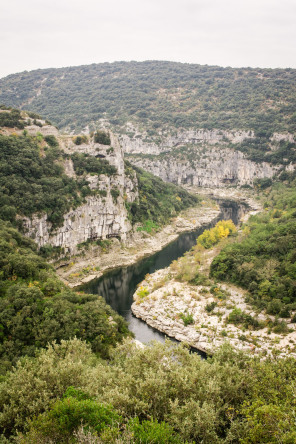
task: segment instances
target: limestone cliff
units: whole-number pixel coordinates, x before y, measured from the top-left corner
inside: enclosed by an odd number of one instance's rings
[[[103,158],[116,168],[117,174],[109,176],[105,174],[97,175],[86,175],[86,179],[92,191],[98,191],[93,195],[87,196],[83,205],[71,210],[65,215],[62,226],[52,230],[52,225],[47,219],[47,215],[34,215],[30,218],[23,218],[23,224],[27,235],[35,240],[39,246],[49,245],[62,248],[65,253],[75,254],[78,250],[77,245],[89,240],[103,239],[114,237],[125,240],[128,232],[132,229],[124,202],[134,202],[138,197],[137,178],[129,172],[129,176],[125,174],[123,155],[121,147],[117,139],[111,134],[111,145],[104,145],[94,142],[93,138],[89,138],[88,142],[76,146],[71,136],[59,136],[53,128],[51,134],[57,136],[60,146],[66,154],[70,155],[76,152],[83,153],[93,156]],[[64,168],[67,175],[75,178],[75,172],[72,161],[69,156],[64,162]],[[30,134],[41,132],[39,126],[35,128],[29,127]],[[51,130],[46,130],[48,135]]]
[[[230,143],[240,143],[246,139],[250,138],[250,139],[254,138],[254,132],[250,131],[227,131],[215,129],[216,130],[186,130],[175,132],[175,134],[164,133],[160,132],[157,137],[154,137],[150,139],[147,133],[142,133],[133,126],[128,128],[128,134],[124,134],[120,135],[120,141],[123,148],[124,152],[134,154],[132,153],[153,154],[158,154],[169,151],[178,146],[186,144],[195,144],[199,145],[205,143],[209,145],[213,145],[218,144],[225,147]],[[132,137],[128,135],[132,133]]]
[[[134,155],[129,157],[130,162],[160,177],[165,181],[181,184],[192,185],[203,187],[222,187],[230,184],[235,185],[252,185],[254,180],[258,178],[272,177],[276,173],[277,168],[265,162],[260,163],[256,163],[246,159],[243,153],[226,148],[222,148],[214,146],[205,148],[196,146],[191,153],[190,159],[186,154],[183,156],[179,154],[175,157],[172,155],[144,157]]]
[[[281,165],[274,166],[267,162],[256,162],[249,160],[245,154],[239,150],[242,143],[252,143],[256,138],[254,132],[237,130],[229,131],[215,129],[211,130],[180,130],[173,133],[160,132],[155,136],[149,137],[148,133],[142,133],[130,123],[126,129],[126,133],[119,137],[124,150],[132,163],[143,168],[167,181],[179,184],[197,185],[203,187],[223,187],[230,184],[235,185],[252,185],[255,179],[270,178],[280,169]],[[294,136],[288,133],[284,134],[275,133],[268,139],[267,147],[270,153],[278,150],[282,141],[294,143]],[[294,169],[293,165],[288,165],[286,169]]]

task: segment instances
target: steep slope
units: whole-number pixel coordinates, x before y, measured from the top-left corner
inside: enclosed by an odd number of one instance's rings
[[[131,336],[126,323],[121,317],[108,306],[102,297],[76,293],[64,285],[58,278],[54,270],[37,252],[37,246],[32,240],[25,237],[8,222],[0,221],[0,312],[0,356],[1,360],[0,371],[1,375],[13,366],[20,357],[25,355],[34,356],[38,349],[46,347],[49,341],[59,342],[64,339],[69,339],[75,336],[89,343],[93,351],[104,357],[108,356],[110,349],[127,336]]]
[[[132,164],[142,168],[159,177],[166,181],[178,184],[179,185],[184,184],[192,186],[207,187],[224,187],[230,185],[234,186],[236,185],[241,186],[245,185],[252,186],[257,179],[267,178],[271,178],[283,168],[283,166],[273,165],[267,162],[255,162],[250,160],[241,152],[223,146],[199,144],[201,145],[184,145],[179,148],[175,148],[168,152],[164,152],[159,155],[134,154],[128,155],[128,159]],[[289,168],[295,168],[290,165]]]
[[[213,157],[221,156],[221,162],[214,169],[222,169],[221,175],[215,181],[217,186],[225,183],[252,184],[256,177],[271,177],[276,169],[261,164],[266,162],[292,169],[296,158],[295,132],[296,128],[295,112],[296,98],[296,71],[292,69],[277,69],[225,68],[167,62],[150,61],[146,62],[121,62],[55,69],[39,70],[12,75],[0,80],[0,101],[39,112],[46,115],[63,130],[89,132],[97,128],[110,129],[119,136],[121,144],[125,153],[158,155],[182,147],[196,146],[196,160],[200,159],[200,150],[207,152],[207,161]],[[136,158],[136,164],[152,171],[157,171],[148,161],[142,163]],[[191,181],[181,173],[173,179],[177,183]],[[244,159],[257,163],[261,163],[256,174],[252,172],[257,166],[244,163]],[[193,170],[194,182],[203,184],[199,172],[195,175]],[[251,171],[241,175],[240,171],[250,167]],[[222,164],[226,164],[229,157],[230,163],[224,172]],[[164,161],[164,169],[170,170],[171,166]],[[212,178],[207,169],[202,175]],[[164,173],[159,176],[165,178],[169,175]],[[184,162],[188,158],[184,152]]]
[[[180,210],[198,202],[197,198],[176,187],[165,184],[160,180],[136,171],[129,165],[124,164],[123,153],[117,139],[110,133],[98,131],[88,136],[60,136],[58,130],[34,114],[34,120],[26,113],[3,108],[0,114],[3,124],[0,136],[1,185],[0,192],[1,211],[0,217],[22,227],[28,236],[34,238],[40,247],[56,247],[60,253],[77,253],[80,244],[91,241],[100,241],[114,236],[125,242],[133,223],[149,220],[153,223],[163,224]],[[156,197],[160,211],[152,210]]]

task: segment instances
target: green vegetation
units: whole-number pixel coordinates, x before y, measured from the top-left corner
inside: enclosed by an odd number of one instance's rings
[[[245,313],[240,309],[238,308],[234,308],[228,317],[228,322],[237,325],[239,324],[244,326],[247,329],[251,329],[249,328],[256,329],[260,329],[264,327],[263,323],[261,323],[255,318],[249,314]]]
[[[63,154],[56,145],[54,136],[50,136],[49,147],[42,149],[38,137],[25,136],[6,136],[0,135],[0,217],[5,220],[15,221],[16,214],[30,216],[34,213],[47,212],[48,220],[55,227],[63,222],[63,215],[73,207],[80,205],[83,201],[84,196],[91,192],[86,181],[77,181],[65,175],[61,162]]]
[[[147,287],[145,287],[141,286],[137,291],[137,296],[141,299],[143,299],[149,295],[149,291]]]
[[[97,174],[97,175],[104,174],[108,175],[108,176],[117,174],[117,171],[115,167],[109,164],[107,160],[99,158],[83,153],[82,154],[78,153],[71,154],[71,156],[76,174],[80,176],[86,173]]]
[[[266,136],[266,138],[260,137],[253,138],[249,137],[243,141],[235,144],[228,142],[224,146],[241,151],[245,154],[247,158],[255,162],[269,162],[275,165],[277,164],[286,165],[296,161],[296,143],[283,140],[278,142],[272,141]],[[124,155],[128,158],[141,159],[139,160],[147,159],[148,161],[169,162],[171,158],[181,162],[188,161],[188,162],[192,168],[196,168],[200,163],[201,160],[204,164],[209,156],[207,152],[207,146],[204,144],[197,144],[193,145],[192,143],[172,148],[169,152],[163,152],[157,155],[137,153]],[[288,174],[284,171],[283,169],[283,174]],[[272,179],[263,179],[267,181]],[[222,142],[226,143],[226,139]]]
[[[130,219],[133,224],[139,222],[143,224],[143,229],[152,229],[153,225],[162,225],[168,222],[173,217],[177,215],[181,210],[197,204],[200,200],[199,198],[189,193],[185,190],[175,185],[163,182],[161,179],[139,168],[132,166],[126,161],[126,167],[136,171],[137,179],[138,179],[139,197],[139,202],[126,203],[126,206],[129,212]]]
[[[102,298],[96,296],[77,293],[71,290],[61,283],[50,266],[37,253],[37,248],[33,241],[24,237],[7,222],[0,221],[0,250],[1,254],[0,267],[0,353],[2,372],[16,362],[19,357],[23,355],[33,356],[38,349],[47,345],[48,341],[67,339],[75,337],[85,340],[91,344],[92,350],[104,357],[108,356],[110,347],[114,346],[123,337],[129,333],[125,321],[108,306]]]
[[[85,431],[90,430],[96,434],[100,434],[103,430],[112,426],[117,432],[117,425],[122,424],[122,419],[112,407],[107,405],[101,404],[91,399],[84,393],[71,387],[66,392],[63,398],[55,402],[49,411],[35,419],[30,424],[30,431],[23,442],[36,442],[38,437],[40,443],[49,436],[59,443],[71,442],[73,437],[73,432],[76,431],[83,425]]]
[[[96,123],[101,118],[106,118],[117,128],[129,121],[148,130],[148,138],[157,135],[158,128],[206,128],[254,130],[258,136],[265,138],[273,132],[289,131],[293,133],[295,129],[295,81],[296,71],[292,69],[226,68],[159,61],[147,61],[145,62],[120,62],[96,64],[56,69],[43,69],[11,75],[0,80],[0,101],[18,107],[32,98],[29,108],[47,116],[61,128],[67,127],[80,131],[89,123],[96,130]],[[36,93],[42,83],[42,92],[38,97]]]
[[[192,313],[189,313],[187,310],[186,312],[180,313],[179,316],[183,321],[184,325],[187,326],[193,324],[194,324],[194,319]]]
[[[33,120],[33,124],[42,127],[42,123],[35,121],[42,118],[37,114],[32,112],[26,112],[23,116],[19,109],[15,109],[11,107],[4,105],[0,105],[0,127],[5,127],[12,128],[23,129],[27,126],[32,124],[31,118]],[[47,124],[50,124],[50,122],[46,121]],[[52,136],[47,136],[50,137]]]
[[[0,127],[8,127],[13,128],[15,127],[19,129],[24,129],[25,125],[26,125],[26,121],[22,118],[21,113],[19,110],[4,106],[5,105],[0,105]]]
[[[216,301],[212,301],[212,302],[206,305],[205,308],[208,313],[210,313],[216,308],[217,304],[217,302]]]
[[[296,359],[292,358],[253,357],[246,353],[233,351],[227,344],[206,360],[173,343],[157,344],[142,349],[127,341],[117,346],[129,334],[126,322],[99,297],[75,292],[59,281],[52,267],[38,254],[36,245],[16,231],[17,216],[45,212],[55,227],[59,224],[65,211],[80,204],[91,191],[84,180],[76,181],[65,176],[62,165],[63,156],[53,136],[29,137],[24,130],[23,136],[0,136],[0,206],[0,253],[0,352],[1,362],[0,397],[0,442],[4,444],[129,443],[278,444],[296,443],[295,408]],[[64,126],[77,119],[81,126],[107,117],[117,129],[128,120],[147,130],[148,137],[157,137],[158,128],[235,128],[254,129],[256,137],[240,147],[254,160],[269,159],[272,163],[295,161],[294,145],[282,141],[277,151],[269,151],[267,140],[274,131],[292,131],[295,124],[295,70],[236,69],[175,64],[167,62],[130,62],[51,70],[41,70],[0,79],[0,97],[23,102],[34,95],[44,78],[42,94],[32,101],[32,109],[46,108],[54,119]],[[281,178],[285,183],[271,185],[270,180],[258,180],[256,186],[264,200],[265,213],[251,218],[241,233],[224,247],[211,264],[211,277],[239,284],[248,290],[248,301],[272,316],[268,326],[275,332],[285,334],[289,328],[283,318],[296,322],[296,194],[293,174],[283,172]],[[147,232],[165,223],[182,209],[198,203],[198,198],[126,163],[126,173],[133,178],[135,170],[139,184],[139,201],[127,205],[131,222],[140,223]],[[202,251],[236,231],[228,220],[198,238],[197,245],[171,268],[177,279],[196,285],[204,284],[217,299],[224,301],[227,293],[200,272]],[[117,174],[114,168],[101,159],[82,155],[72,155],[76,175],[95,174]],[[263,327],[255,317],[232,305],[227,321],[247,330]],[[21,115],[12,110],[8,114],[3,107],[0,120],[22,129]],[[192,313],[185,311],[178,315],[186,326],[194,323]],[[221,303],[214,301],[206,305],[205,310],[211,314]],[[148,288],[140,287],[137,292],[140,299],[150,296]],[[58,109],[59,97],[64,101],[62,108],[68,111],[64,118]],[[46,245],[41,252],[45,257],[53,251]],[[110,144],[98,131],[100,143]],[[113,188],[112,198],[117,199],[119,190]],[[99,241],[103,250],[109,241]],[[16,86],[16,79],[21,79],[21,89]],[[249,339],[242,333],[241,340]]]
[[[81,131],[87,125],[95,132],[100,119],[106,119],[116,133],[125,133],[132,137],[134,133],[126,128],[127,122],[131,122],[145,134],[144,142],[160,143],[162,136],[160,130],[173,134],[179,129],[195,129],[242,130],[249,131],[250,137],[238,144],[228,145],[245,153],[247,157],[257,162],[266,161],[276,164],[295,161],[296,144],[285,140],[278,142],[269,140],[274,132],[295,134],[296,112],[296,69],[223,68],[219,67],[156,61],[145,62],[117,62],[57,69],[46,69],[16,74],[0,79],[0,100],[10,105],[20,107],[22,103],[30,101],[29,109],[46,114],[60,128]],[[104,131],[97,131],[94,136],[96,142],[110,146],[110,136]],[[42,94],[36,95],[42,82]],[[251,137],[253,130],[255,137]]]
[[[75,172],[79,178],[78,180],[69,177],[64,173],[63,162],[66,155],[59,147],[57,139],[52,135],[44,137],[40,134],[29,136],[24,129],[23,135],[4,136],[0,134],[0,218],[21,225],[21,220],[15,216],[30,216],[35,213],[39,214],[46,213],[48,221],[52,223],[52,229],[56,228],[63,223],[63,217],[66,212],[82,204],[86,196],[92,194],[84,175],[89,174],[97,174],[116,175],[118,170],[105,159],[75,152],[71,156]],[[172,185],[165,184],[159,179],[136,168],[139,185],[139,203],[126,204],[129,212],[132,223],[140,222],[149,230],[158,225],[165,223],[182,209],[197,203],[198,199],[190,195],[185,191]],[[109,134],[99,130],[94,136],[99,138],[102,143],[109,143]],[[134,179],[136,170],[127,162],[126,167],[127,173]],[[114,201],[116,201],[120,193],[117,188],[112,188],[111,193]],[[99,194],[103,196],[107,194],[103,189]],[[11,114],[15,111],[20,116],[19,110],[11,110]]]
[[[51,135],[49,135],[44,137],[45,142],[51,147],[59,147],[59,144],[55,136]]]
[[[143,225],[137,228],[137,231],[144,231],[148,233],[151,233],[157,231],[158,227],[159,228],[157,224],[150,220],[146,220],[143,224]]]
[[[73,141],[76,145],[80,145],[84,143],[87,143],[88,141],[88,137],[85,135],[79,135],[74,137]]]
[[[116,187],[114,188],[112,188],[111,191],[111,195],[114,202],[116,203],[117,200],[120,195],[120,192],[118,188]]]
[[[50,439],[53,444],[90,442],[95,443],[188,443],[219,444],[240,443],[253,444],[264,443],[275,444],[279,442],[290,444],[296,441],[296,433],[294,414],[294,385],[296,374],[295,360],[291,358],[279,359],[268,358],[262,361],[241,352],[235,352],[226,344],[213,357],[203,361],[197,354],[190,354],[186,348],[170,342],[163,344],[157,343],[144,349],[127,342],[116,348],[108,362],[97,359],[85,343],[77,339],[47,346],[48,350],[40,350],[36,358],[23,358],[0,384],[0,425],[2,433],[12,442],[16,433],[21,444],[39,444]]]
[[[266,188],[264,192],[264,201],[265,212],[251,218],[244,230],[245,236],[234,243],[226,245],[212,263],[211,268],[211,276],[219,280],[226,280],[237,284],[249,290],[249,296],[248,301],[261,309],[266,309],[269,314],[289,317],[290,311],[296,309],[296,270],[295,266],[296,250],[296,201],[295,180],[287,184],[276,183],[272,188]]]
[[[99,130],[95,132],[94,137],[94,142],[97,143],[105,145],[111,145],[111,142],[110,135],[104,131],[100,130]]]
[[[231,144],[230,147],[234,148],[243,152],[247,155],[248,158],[256,162],[269,162],[273,164],[283,164],[287,165],[291,162],[296,162],[296,145],[295,143],[282,140],[278,143],[269,141],[269,134],[262,137],[248,138],[239,144]],[[292,127],[290,131],[293,131]]]

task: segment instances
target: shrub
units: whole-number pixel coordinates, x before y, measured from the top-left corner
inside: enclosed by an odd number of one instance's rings
[[[179,315],[181,319],[182,319],[185,326],[187,326],[191,324],[194,324],[195,320],[194,322],[193,314],[188,312],[183,312],[185,313],[180,313]]]
[[[245,328],[248,328],[259,329],[264,327],[265,326],[261,323],[255,318],[249,314],[244,312],[240,309],[238,308],[234,308],[232,312],[230,313],[228,317],[228,321],[229,323],[238,324],[243,324]]]
[[[83,426],[84,430],[89,430],[99,435],[107,426],[117,426],[117,424],[122,422],[122,418],[114,410],[112,406],[101,404],[89,399],[77,399],[74,397],[68,397],[64,399],[56,401],[50,410],[33,420],[30,424],[31,433],[35,436],[38,434],[42,443],[42,438],[49,437],[54,438],[55,442],[70,442],[74,432]]]
[[[283,334],[281,333],[286,333],[288,332],[288,328],[286,322],[284,321],[282,321],[278,323],[274,326],[273,331],[274,333]]]
[[[230,219],[226,221],[220,221],[212,228],[203,232],[197,239],[197,245],[200,245],[207,249],[210,248],[216,244],[222,239],[228,237],[236,232],[236,228],[234,224]]]
[[[117,200],[120,195],[120,192],[118,188],[112,188],[111,191],[111,195],[114,202],[116,203]]]
[[[228,321],[229,323],[238,324],[243,322],[244,320],[244,315],[241,309],[237,308],[234,308],[231,313],[230,313],[228,317]]]
[[[135,444],[154,443],[160,444],[175,443],[175,444],[183,442],[180,437],[176,436],[172,427],[168,424],[164,422],[159,422],[156,420],[146,420],[140,423],[139,418],[135,417],[137,418],[130,420],[127,427],[130,432],[132,432]]]
[[[151,220],[146,220],[142,225],[137,228],[137,231],[144,231],[148,233],[154,232],[155,231],[159,228],[157,224]]]
[[[142,286],[138,289],[137,294],[140,298],[140,299],[144,299],[145,297],[149,295],[149,291],[147,287],[144,287]]]
[[[59,144],[55,136],[53,135],[47,135],[49,136],[45,136],[44,139],[47,143],[49,146],[54,147],[58,147],[59,145]]]
[[[80,145],[88,142],[88,137],[85,135],[79,135],[75,137],[74,137],[73,141],[76,145]]]
[[[279,314],[282,308],[282,303],[279,299],[275,299],[270,302],[269,302],[267,306],[266,311],[269,314],[275,315]]]
[[[94,135],[94,142],[97,143],[104,145],[111,145],[111,141],[109,133],[106,132],[101,130],[98,130]]]
[[[212,302],[206,305],[205,308],[208,313],[212,312],[215,308],[217,306],[217,302],[213,301]]]

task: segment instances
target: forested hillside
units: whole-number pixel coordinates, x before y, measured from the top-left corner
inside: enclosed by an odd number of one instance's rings
[[[36,244],[31,240],[24,237],[8,223],[0,220],[1,256],[0,265],[1,269],[0,280],[0,343],[1,375],[14,364],[20,357],[25,355],[34,356],[37,349],[44,347],[51,341],[55,340],[59,342],[63,339],[69,339],[75,336],[85,340],[90,344],[94,352],[106,357],[113,346],[125,336],[130,335],[127,325],[124,320],[107,305],[103,299],[92,295],[79,294],[66,287],[59,279],[50,265],[38,254]]]
[[[155,143],[164,132],[172,134],[179,129],[240,129],[250,132],[248,141],[227,148],[240,149],[254,159],[286,164],[289,169],[280,171],[282,182],[273,183],[271,177],[254,180],[264,207],[264,212],[252,218],[238,233],[230,222],[222,222],[199,237],[200,250],[193,248],[179,263],[185,265],[180,281],[188,281],[191,293],[201,291],[193,306],[201,309],[202,282],[217,299],[207,304],[208,316],[221,315],[226,294],[220,294],[220,281],[233,283],[244,288],[255,315],[265,312],[270,318],[268,336],[275,341],[274,333],[281,335],[294,334],[289,327],[296,322],[296,223],[295,173],[291,164],[295,161],[295,145],[290,135],[295,133],[296,69],[236,69],[153,61],[140,63],[126,62],[24,72],[0,80],[0,102],[34,111],[30,114],[1,105],[0,110],[0,444],[141,444],[146,443],[199,444],[292,444],[296,443],[295,404],[296,360],[288,355],[295,341],[293,337],[285,349],[285,357],[279,359],[276,350],[260,355],[235,350],[227,343],[206,359],[173,342],[141,347],[129,341],[131,335],[126,322],[99,297],[74,291],[60,281],[53,268],[44,258],[52,245],[39,250],[35,242],[22,234],[24,222],[35,216],[39,227],[45,214],[53,232],[63,225],[66,213],[70,222],[63,233],[73,237],[75,216],[88,237],[85,243],[102,241],[91,236],[88,224],[94,223],[87,199],[96,200],[102,213],[111,216],[122,210],[124,223],[142,225],[137,229],[150,231],[167,222],[182,209],[198,203],[198,198],[124,161],[118,147],[123,173],[118,181],[119,169],[108,160],[116,153],[109,131],[96,132],[104,118],[119,133],[135,136],[125,123],[130,122]],[[242,326],[241,341],[246,341],[248,332],[262,325],[232,304],[227,322]],[[39,112],[61,128],[81,131],[88,125],[89,133],[62,137],[39,133],[47,123],[34,112]],[[211,263],[210,280],[190,264],[201,266],[201,253],[216,244],[218,254]],[[178,163],[185,156],[191,161],[197,152],[190,146],[175,148],[172,152]],[[185,313],[173,313],[175,319],[182,318],[185,327],[193,321],[187,307]],[[278,132],[288,136],[270,145],[270,136]],[[68,213],[87,204],[81,215]],[[160,290],[164,282],[156,282],[155,291]],[[206,327],[196,324],[197,333]],[[171,296],[170,292],[163,295],[165,301]],[[164,161],[167,155],[161,153],[160,160]],[[226,232],[235,234],[227,240]],[[128,200],[127,189],[134,199]]]
[[[59,142],[55,136],[43,136],[40,132],[30,135],[26,129],[32,120],[26,112],[22,114],[16,109],[7,109],[3,105],[0,117],[0,217],[20,226],[20,216],[31,217],[35,214],[47,213],[47,221],[51,223],[53,229],[59,226],[63,223],[65,213],[85,203],[87,196],[99,196],[103,199],[106,195],[106,191],[90,188],[89,176],[107,176],[112,177],[118,175],[118,170],[104,158],[76,152],[68,154],[60,147]],[[199,202],[197,197],[174,185],[165,183],[160,179],[126,163],[125,174],[133,178],[136,171],[139,190],[139,199],[133,203],[125,202],[130,219],[132,223],[150,221],[161,226],[181,210]],[[76,177],[67,175],[64,166],[66,160],[72,162]],[[15,128],[22,131],[8,134],[1,134],[1,129],[6,127],[11,130]],[[119,191],[115,188],[111,190],[112,198],[117,199]],[[81,142],[79,136],[73,137],[74,145],[79,146]],[[89,138],[97,138],[108,133],[96,133]],[[87,143],[90,139],[86,137],[83,143]],[[113,147],[106,148],[112,153]],[[35,118],[40,116],[30,114]],[[109,138],[108,143],[107,147],[111,144]]]
[[[258,309],[264,309],[269,314],[287,318],[291,318],[291,312],[296,310],[296,268],[295,264],[296,256],[296,184],[294,179],[288,184],[277,183],[263,191],[265,199],[264,205],[265,209],[264,213],[252,217],[245,230],[245,236],[240,241],[227,245],[214,260],[211,266],[211,276],[219,280],[233,282],[249,290],[248,301]],[[296,322],[295,315],[291,321]]]
[[[38,253],[36,244],[23,236],[23,219],[45,214],[53,230],[63,224],[65,212],[84,204],[88,196],[99,196],[103,203],[107,193],[90,187],[90,177],[112,177],[118,175],[118,170],[105,159],[81,153],[68,154],[59,146],[60,140],[52,135],[44,136],[38,131],[30,136],[29,130],[42,128],[42,121],[39,116],[25,113],[18,110],[3,107],[0,116],[0,215],[1,261],[0,288],[1,292],[0,349],[3,370],[12,365],[22,355],[34,355],[35,350],[46,345],[48,341],[66,339],[76,336],[84,339],[92,345],[93,350],[106,356],[110,345],[115,345],[128,331],[125,322],[101,299],[88,295],[79,295],[65,287],[58,279],[51,268],[39,254],[47,255],[54,250],[51,244],[43,246]],[[132,223],[140,222],[156,226],[166,223],[183,208],[196,204],[200,199],[171,184],[166,184],[159,179],[132,167],[126,163],[126,174],[134,177],[136,173],[139,190],[139,199],[132,203],[126,202],[126,209]],[[95,133],[94,137],[107,144],[107,149],[112,150],[107,134]],[[65,161],[72,162],[74,175],[69,176],[65,169]],[[119,190],[111,189],[111,201],[118,198]],[[36,124],[31,126],[33,117]],[[57,254],[63,251],[59,248]]]
[[[277,132],[295,132],[296,118],[295,110],[296,100],[296,69],[226,68],[169,62],[153,61],[144,62],[114,62],[56,69],[43,69],[11,75],[0,80],[0,101],[6,104],[39,112],[60,127],[78,131],[89,125],[93,130],[99,119],[107,119],[119,132],[128,121],[141,128],[148,130],[148,137],[157,135],[158,130],[182,128],[226,129],[231,130],[235,129],[254,130],[257,135],[262,137]]]

